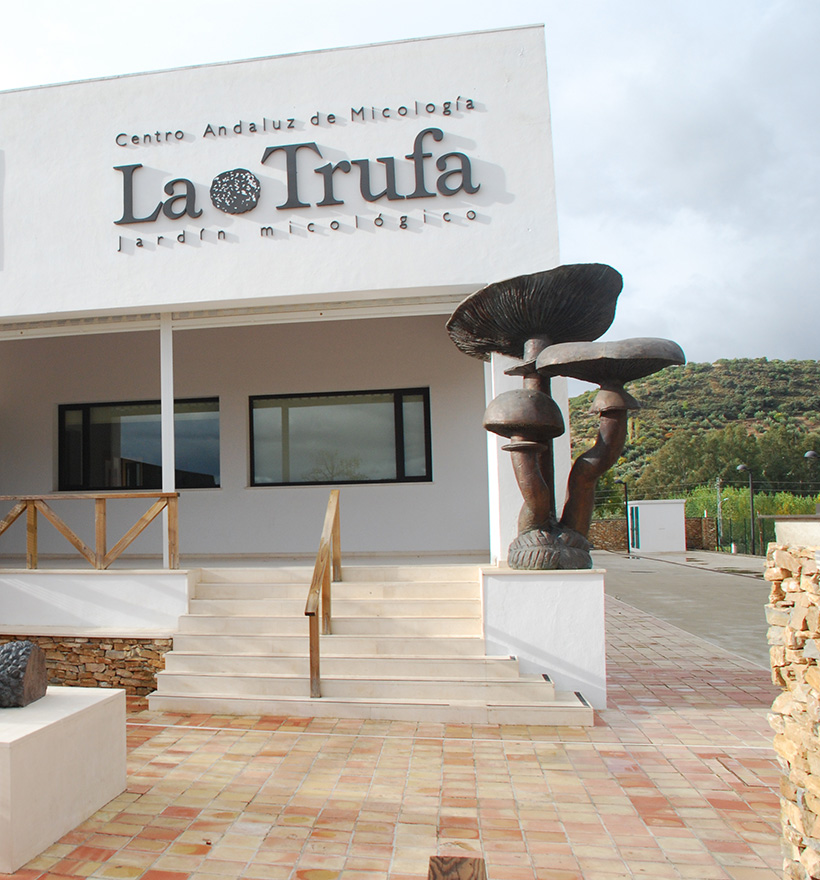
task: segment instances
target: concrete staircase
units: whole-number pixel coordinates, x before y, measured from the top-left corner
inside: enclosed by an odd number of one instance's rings
[[[308,568],[224,569],[202,570],[188,613],[183,616],[164,670],[158,674],[157,691],[149,697],[149,708],[170,711],[311,717],[320,716],[422,721],[592,726],[594,713],[579,694],[557,693],[547,675],[520,674],[515,657],[486,656],[482,628],[479,570],[476,566],[452,566],[345,566],[344,581],[332,587],[332,634],[321,637],[321,699],[309,698],[308,623],[304,609],[311,572]]]

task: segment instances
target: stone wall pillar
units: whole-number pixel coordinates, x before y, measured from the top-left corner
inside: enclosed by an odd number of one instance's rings
[[[820,713],[820,585],[818,581],[818,548],[769,544],[765,578],[773,584],[770,600],[766,610],[773,682],[783,690],[772,705],[769,722],[775,733],[774,745],[783,773],[781,780],[781,815],[784,861],[784,876],[790,880],[820,880]]]

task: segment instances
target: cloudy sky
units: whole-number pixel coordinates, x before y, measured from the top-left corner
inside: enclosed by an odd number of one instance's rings
[[[624,273],[625,287],[609,338],[652,335],[676,338],[692,361],[727,357],[817,358],[820,347],[820,292],[811,267],[820,253],[820,137],[817,94],[820,81],[820,4],[814,0],[418,0],[403,3],[366,0],[264,0],[143,0],[139,3],[114,3],[109,0],[40,0],[26,4],[3,0],[0,39],[0,89],[374,42],[536,23],[546,24],[562,262],[608,262]]]

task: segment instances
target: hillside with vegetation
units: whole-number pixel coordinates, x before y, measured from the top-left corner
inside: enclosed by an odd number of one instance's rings
[[[602,482],[602,491],[612,490],[615,479],[626,481],[635,497],[673,497],[720,478],[727,484],[744,485],[748,477],[735,471],[741,461],[753,469],[756,487],[764,491],[783,490],[803,494],[820,486],[820,462],[803,458],[809,448],[820,452],[820,364],[816,361],[784,361],[763,358],[726,360],[672,367],[626,386],[628,391],[643,405],[630,415],[628,438],[622,458]],[[593,443],[597,432],[597,418],[587,412],[596,392],[591,390],[569,401],[573,457]]]

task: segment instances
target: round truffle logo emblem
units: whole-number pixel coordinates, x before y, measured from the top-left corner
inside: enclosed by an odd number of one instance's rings
[[[221,173],[214,178],[210,190],[210,197],[214,207],[225,213],[232,214],[239,214],[248,212],[254,209],[257,205],[261,188],[260,180],[252,173],[245,169],[239,168]]]

